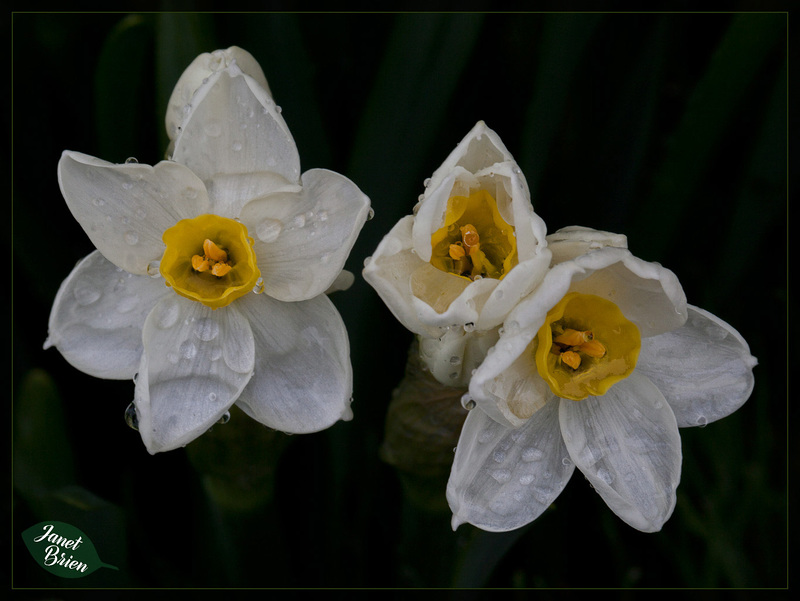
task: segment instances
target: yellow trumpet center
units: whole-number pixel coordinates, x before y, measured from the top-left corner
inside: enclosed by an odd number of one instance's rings
[[[501,279],[517,262],[516,240],[514,227],[507,223],[499,213],[495,199],[485,190],[474,190],[467,196],[453,196],[448,200],[443,227],[433,233],[431,238],[432,248],[431,264],[440,270],[473,280],[479,277],[487,277]]]
[[[614,303],[597,296],[578,293],[569,293],[548,312],[547,318],[537,334],[537,347],[535,353],[537,371],[557,396],[573,400],[581,400],[589,396],[602,396],[617,382],[629,376],[634,370],[641,345],[640,335],[637,326],[628,320]]]
[[[237,221],[219,216],[206,214],[192,219],[184,219],[165,231],[162,238],[166,246],[160,265],[160,271],[166,282],[180,295],[215,309],[225,306],[253,289],[260,276],[253,247],[254,240],[249,236],[246,227]]]

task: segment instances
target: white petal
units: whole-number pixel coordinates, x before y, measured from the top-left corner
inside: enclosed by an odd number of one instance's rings
[[[753,368],[757,362],[751,355],[747,343],[734,328],[710,313],[690,305],[688,320],[682,327],[667,333],[643,340],[636,370],[653,381],[664,395],[675,413],[679,427],[704,425],[728,415],[738,409],[749,398],[754,386]]]
[[[454,169],[461,168],[470,173],[476,173],[497,163],[501,163],[505,161],[513,161],[513,157],[507,149],[498,135],[486,125],[483,121],[479,121],[456,147],[438,169],[431,175],[430,190],[440,185],[442,179],[446,178]]]
[[[140,433],[149,452],[153,454],[185,445],[207,431],[234,403],[252,375],[254,363],[254,339],[248,323],[234,305],[216,310],[173,294],[162,299],[148,316],[144,326],[144,350],[136,383],[135,401]]]
[[[253,201],[242,210],[241,218],[256,241],[254,245],[266,293],[279,300],[288,301],[307,300],[325,292],[339,275],[369,212],[369,199],[345,176],[323,169],[312,169],[302,175],[302,193],[295,195],[276,195]]]
[[[542,408],[553,396],[547,384],[539,375],[535,362],[535,344],[526,332],[515,329],[513,325],[506,325],[496,345],[488,351],[487,357],[473,375],[469,384],[471,396],[480,408],[498,422],[511,427],[518,427],[525,423],[534,413]]]
[[[289,182],[296,183],[300,175],[299,155],[293,139],[271,96],[254,80],[233,65],[210,76],[193,97],[191,112],[175,142],[173,159],[187,166],[207,182],[216,176],[260,172],[276,173]]]
[[[148,263],[161,257],[165,248],[162,239],[163,232],[181,219],[194,217],[208,211],[210,206],[203,183],[187,167],[166,160],[154,166],[135,163],[127,164],[113,164],[81,153],[64,151],[58,166],[58,178],[62,193],[72,213],[92,241],[108,260],[131,273],[146,274]]]
[[[573,259],[589,251],[608,246],[622,248],[627,248],[627,236],[580,226],[568,226],[546,236],[548,247],[552,253],[552,261],[554,265]]]
[[[353,416],[349,406],[352,393],[352,374],[349,356],[349,343],[343,321],[329,299],[324,294],[307,301],[287,303],[272,299],[265,295],[252,294],[237,300],[237,306],[249,320],[254,335],[257,352],[254,376],[237,401],[237,405],[253,418],[270,427],[287,433],[308,433],[324,429],[341,419],[348,420]]]
[[[170,140],[174,140],[179,132],[179,128],[192,109],[191,102],[194,95],[208,77],[214,73],[226,68],[235,62],[238,67],[257,82],[269,93],[268,83],[260,66],[250,53],[240,48],[233,46],[227,49],[199,55],[185,70],[179,79],[169,100],[166,116],[166,128]]]
[[[447,330],[441,338],[420,337],[419,344],[420,359],[435,378],[444,385],[454,387],[463,387],[468,386],[472,373],[483,361],[488,351],[496,342],[499,336],[497,327],[491,330],[481,331],[477,330],[471,331],[459,327]]]
[[[411,289],[411,277],[424,263],[412,249],[412,228],[415,218],[410,215],[401,219],[381,241],[372,257],[367,258],[362,274],[365,280],[372,286],[395,317],[404,327],[417,334],[430,337],[438,337],[441,333],[438,328],[431,328],[421,322],[414,304]]]
[[[72,366],[95,377],[111,379],[131,379],[138,369],[142,352],[142,329],[147,316],[159,299],[173,292],[166,287],[162,279],[133,275],[117,267],[102,256],[99,251],[95,251],[79,262],[59,288],[49,319],[49,335],[44,348],[55,346]]]
[[[635,374],[616,384],[602,397],[590,397],[581,401],[561,400],[559,413],[562,434],[572,459],[606,503],[620,518],[633,527],[644,532],[659,531],[674,509],[681,468],[681,442],[673,412],[655,385],[646,378]]]
[[[541,283],[547,272],[550,262],[550,252],[547,248],[543,247],[529,259],[514,266],[496,286],[482,307],[476,326],[480,329],[486,329],[494,327],[504,322],[512,310]]]
[[[522,327],[538,330],[544,322],[548,311],[570,291],[596,295],[609,300],[617,305],[625,317],[636,324],[642,337],[653,336],[679,327],[685,322],[687,314],[685,294],[675,275],[657,263],[650,263],[634,257],[627,249],[604,247],[552,267],[536,291],[520,303],[509,316],[509,320],[517,321]]]
[[[498,424],[478,409],[469,412],[459,440],[447,490],[447,498],[454,515],[452,521],[454,529],[462,523],[469,523],[488,531],[509,531],[528,524],[542,514],[561,492],[574,471],[574,465],[570,460],[558,427],[558,402],[554,400],[537,413],[520,429],[511,429]]]

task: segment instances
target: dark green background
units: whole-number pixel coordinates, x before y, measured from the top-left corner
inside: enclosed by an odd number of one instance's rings
[[[109,587],[488,587],[492,588],[667,587],[781,588],[787,585],[787,77],[787,15],[779,13],[315,14],[16,14],[12,19],[13,179],[13,568],[5,567],[16,588]],[[625,233],[634,255],[664,264],[678,275],[691,303],[712,311],[741,331],[758,360],[754,395],[736,414],[701,429],[683,429],[683,474],[676,511],[659,534],[642,534],[617,519],[578,472],[549,512],[515,533],[488,535],[465,525],[452,534],[449,515],[410,504],[394,469],[379,459],[387,407],[402,373],[410,337],[359,275],[364,260],[397,220],[411,211],[426,179],[479,119],[499,134],[527,176],[536,209],[551,231],[575,224]],[[371,198],[376,217],[366,224],[346,266],[359,276],[351,290],[333,296],[349,330],[354,372],[354,420],[317,434],[291,437],[278,461],[247,449],[235,457],[211,443],[243,426],[241,416],[184,449],[152,457],[122,417],[133,396],[133,383],[97,380],[72,369],[54,348],[43,352],[49,311],[58,287],[77,261],[94,249],[62,200],[55,175],[59,155],[67,148],[119,163],[131,156],[153,165],[166,150],[163,118],[167,98],[179,75],[197,54],[232,45],[244,47],[260,62],[299,148],[303,170],[320,166],[346,174]],[[67,582],[34,565],[18,533],[46,519],[68,522],[89,535],[103,561],[119,567]],[[272,464],[274,491],[257,511],[236,511],[204,492],[201,475],[221,469],[235,497],[237,476],[248,477]],[[266,433],[250,428],[244,438]]]

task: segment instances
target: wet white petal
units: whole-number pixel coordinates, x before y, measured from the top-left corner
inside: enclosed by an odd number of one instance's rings
[[[472,373],[483,361],[488,351],[496,342],[499,336],[497,328],[481,331],[460,327],[453,327],[448,330],[439,338],[420,337],[419,344],[420,359],[438,381],[453,387],[468,386]]]
[[[470,394],[480,408],[498,422],[513,427],[519,427],[537,411],[541,409],[553,395],[545,381],[539,375],[535,362],[535,343],[525,331],[514,330],[513,326],[505,328],[498,342],[489,352],[486,359],[473,375],[470,384]]]
[[[504,531],[516,529],[536,519],[558,497],[574,471],[574,464],[570,461],[558,426],[558,400],[553,400],[518,429],[508,428],[497,423],[477,408],[470,411],[460,436],[447,489],[447,498],[453,513],[453,529],[462,523],[470,523],[487,531]]]
[[[604,247],[557,265],[550,269],[540,285],[534,293],[520,303],[508,318],[536,332],[544,322],[548,311],[553,307],[570,291],[599,296],[616,304],[628,320],[636,323],[642,337],[653,336],[679,327],[685,322],[687,314],[685,294],[675,275],[657,263],[646,262],[633,256],[627,249]]]
[[[340,419],[349,420],[352,416],[349,406],[352,393],[352,375],[349,357],[349,343],[343,321],[329,299],[324,294],[310,300],[291,303],[277,301],[264,294],[258,295],[252,294],[239,299],[236,305],[250,321],[257,350],[254,376],[237,401],[237,405],[253,418],[272,428],[288,433],[304,433],[318,431],[328,427]]]
[[[757,362],[751,355],[747,343],[733,327],[708,312],[690,305],[687,322],[680,328],[664,334],[643,340],[636,371],[647,376],[659,387],[675,413],[679,427],[701,426],[726,416],[738,409],[749,398],[754,386],[753,368]]]
[[[239,69],[251,77],[257,82],[269,93],[268,83],[260,66],[250,53],[240,48],[233,46],[227,49],[199,55],[185,70],[179,79],[169,100],[166,115],[166,129],[170,140],[174,140],[179,132],[183,121],[187,119],[193,108],[192,100],[195,93],[212,74],[226,68],[235,62]]]
[[[45,347],[55,346],[70,364],[82,371],[96,377],[112,379],[131,379],[138,369],[142,352],[142,330],[145,319],[160,298],[172,293],[160,278],[133,275],[119,268],[104,258],[99,251],[94,251],[80,262],[62,284],[54,302],[49,321],[49,334]]]
[[[264,292],[279,300],[292,301],[309,299],[325,292],[339,275],[369,212],[369,199],[345,176],[323,169],[312,169],[302,175],[302,191],[297,194],[284,194],[271,196],[251,202],[242,210],[241,217],[255,241],[254,245],[264,283]]]
[[[552,253],[553,264],[558,264],[575,258],[589,251],[608,246],[620,248],[627,248],[627,236],[580,226],[568,226],[546,236],[548,247]]]
[[[110,261],[131,273],[146,274],[149,262],[160,258],[165,248],[162,239],[163,232],[181,219],[194,217],[208,211],[210,206],[204,185],[189,169],[176,163],[164,161],[152,166],[136,163],[116,165],[81,153],[64,151],[58,166],[58,178],[62,193],[72,213],[96,247]]]
[[[140,433],[149,452],[154,453],[170,450],[186,444],[201,435],[221,417],[237,399],[252,375],[254,363],[254,340],[248,321],[236,308],[235,304],[215,311],[199,303],[171,294],[161,300],[146,319],[143,332],[144,350],[136,383],[135,401]]]
[[[299,156],[293,139],[271,96],[254,80],[237,69],[229,67],[212,75],[197,91],[192,100],[192,110],[175,142],[173,159],[187,166],[206,182],[218,175],[244,174],[263,172],[275,173],[295,184],[300,176]]]
[[[561,432],[572,459],[606,503],[620,518],[633,527],[644,532],[659,531],[674,509],[681,468],[681,441],[673,412],[656,386],[645,377],[635,373],[614,386],[602,397],[590,397],[582,401],[560,400],[560,416]]]

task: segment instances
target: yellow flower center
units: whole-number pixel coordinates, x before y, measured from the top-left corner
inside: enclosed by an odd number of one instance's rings
[[[537,370],[556,396],[573,400],[581,400],[589,396],[602,396],[617,382],[629,376],[634,370],[641,345],[640,335],[637,326],[628,320],[614,303],[594,295],[569,293],[549,312],[537,335],[538,345],[535,352]]]
[[[474,190],[467,196],[453,196],[448,200],[443,227],[433,233],[431,238],[432,248],[431,264],[440,270],[473,280],[479,277],[487,277],[501,279],[517,262],[516,238],[513,226],[507,223],[499,213],[495,199],[485,190]]]
[[[214,215],[205,214],[192,219],[184,219],[165,231],[162,238],[166,246],[160,265],[160,271],[167,283],[180,295],[215,309],[225,306],[253,289],[260,277],[253,248],[254,240],[248,236],[247,228],[237,221]]]

